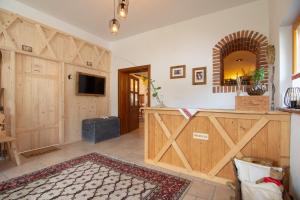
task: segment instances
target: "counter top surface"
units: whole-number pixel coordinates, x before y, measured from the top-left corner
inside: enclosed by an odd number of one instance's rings
[[[293,113],[296,114],[300,114],[300,109],[296,109],[286,108],[280,108],[279,110],[283,112]]]
[[[290,115],[290,113],[285,110],[279,110],[266,112],[252,111],[239,111],[232,109],[208,109],[198,108],[199,112],[207,112],[224,113],[230,113],[247,114],[262,114],[279,115]],[[179,109],[180,108],[170,107],[147,107],[142,109],[146,110],[150,110],[149,111],[153,110],[166,111],[178,111]],[[193,109],[195,109],[194,107]]]

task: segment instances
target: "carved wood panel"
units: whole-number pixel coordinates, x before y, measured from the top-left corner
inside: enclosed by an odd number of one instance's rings
[[[0,10],[0,48],[23,52],[40,57],[51,59],[55,61],[60,61],[102,71],[109,71],[110,59],[110,51],[102,47],[90,43],[83,40],[59,31],[13,13],[2,10]]]

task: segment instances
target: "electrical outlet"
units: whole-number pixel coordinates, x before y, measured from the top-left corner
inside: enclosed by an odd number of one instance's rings
[[[205,140],[205,141],[209,140],[209,135],[206,133],[193,132],[193,138],[196,139],[201,140]]]

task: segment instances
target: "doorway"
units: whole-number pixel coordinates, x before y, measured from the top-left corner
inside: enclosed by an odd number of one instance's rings
[[[132,67],[118,70],[118,110],[120,121],[120,133],[125,134],[137,129],[138,129],[140,124],[143,120],[143,112],[142,107],[150,107],[150,91],[151,69],[151,65],[144,65],[142,66]]]

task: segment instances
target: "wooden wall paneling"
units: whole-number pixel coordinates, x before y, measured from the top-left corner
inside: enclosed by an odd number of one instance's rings
[[[86,42],[82,41],[76,39],[71,36],[70,37],[69,36],[71,43],[73,46],[74,51],[75,51],[72,58],[71,57],[71,62],[74,64],[81,65],[85,65],[84,61],[80,53],[81,49],[84,47],[85,43]]]
[[[259,132],[252,140],[252,151],[251,155],[252,157],[261,158],[266,158],[267,156],[267,143],[268,135],[267,133],[269,124],[262,129]],[[258,120],[252,120],[252,126],[254,126],[257,121]]]
[[[54,62],[50,61],[46,61],[41,59],[33,58],[33,76],[37,76],[38,80],[37,85],[38,83],[38,97],[39,125],[41,128],[39,131],[39,135],[40,147],[44,147],[52,145],[59,144],[59,92],[59,67],[60,69],[59,63]]]
[[[216,122],[213,120],[214,123],[212,123],[213,116],[209,116],[208,119],[209,120],[208,123],[210,127],[210,136],[209,140],[211,140],[213,148],[212,153],[211,151],[210,165],[207,165],[203,170],[205,169],[205,173],[209,173],[212,169],[215,165],[216,166],[219,161],[224,157],[225,153],[226,144],[223,139],[215,125]],[[225,120],[222,118],[218,118],[217,124],[218,122],[219,126],[221,126],[219,121],[223,122]],[[205,164],[205,160],[204,160],[201,162]]]
[[[59,76],[59,117],[58,121],[59,131],[59,142],[60,144],[64,144],[65,140],[64,133],[64,121],[65,123],[64,117],[65,119],[64,107],[65,95],[64,97],[65,87],[65,82],[64,78],[65,72],[65,63],[60,63]]]
[[[18,54],[16,60],[16,129],[17,142],[19,151],[23,152],[48,146],[59,144],[59,87],[59,64],[55,62]]]
[[[267,140],[268,141],[267,148],[267,153],[268,159],[272,160],[277,161],[275,164],[279,165],[278,158],[280,154],[280,148],[281,128],[282,123],[278,123],[275,121],[270,121],[268,125]],[[269,142],[272,141],[273,143]]]
[[[37,98],[32,97],[38,97],[38,93],[37,89],[38,83],[32,83],[38,79],[32,79],[32,57],[24,56],[17,54],[16,57],[16,109],[16,132],[17,144],[19,151],[24,151],[28,150],[32,148],[37,148],[38,132],[37,133],[38,125],[38,111],[37,113],[38,105]]]
[[[191,139],[191,145],[190,153],[191,153],[189,161],[190,162],[193,169],[193,170],[197,171],[201,171],[201,162],[206,158],[202,159],[201,154],[201,141],[197,139]],[[190,134],[194,133],[192,132],[209,133],[210,125],[208,119],[205,117],[198,117],[191,120],[190,129],[191,132],[187,133],[189,137],[191,137]],[[188,130],[188,127],[185,129]]]
[[[233,157],[237,155],[238,152],[250,141],[269,121],[269,120],[264,117],[262,117],[245,135],[235,146],[235,147],[230,150],[218,163],[218,164],[214,166],[214,168],[208,173],[211,175],[215,175],[220,172],[223,168]]]
[[[290,148],[290,137],[291,129],[290,122],[282,122],[281,125],[280,143],[280,160],[279,164],[282,166],[289,166]]]
[[[9,105],[9,112],[10,118],[9,116],[10,122],[10,127],[11,135],[12,137],[16,137],[16,53],[14,52],[10,52],[10,59],[9,72],[8,76],[10,77],[10,83],[8,88],[5,93],[6,96],[8,92],[9,93],[8,97]]]
[[[244,137],[247,132],[252,126],[252,124],[251,120],[247,119],[238,119],[238,135],[239,141]],[[241,152],[242,152],[244,156],[249,156],[247,157],[251,156],[251,142],[247,144],[243,148]]]
[[[70,64],[74,64],[92,69],[106,72],[110,70],[110,58],[111,56],[109,50],[75,37],[45,25],[13,13],[0,9],[0,48],[8,50],[12,50],[21,53],[29,54],[35,56],[51,59],[55,61],[62,62],[62,61]],[[23,51],[22,45],[32,47],[32,52]]]
[[[230,180],[234,180],[233,167],[230,161],[240,153],[240,156],[255,156],[261,158],[271,159],[281,166],[289,165],[289,133],[290,115],[277,112],[262,114],[248,113],[236,113],[223,111],[223,115],[219,112],[203,111],[199,112],[191,121],[184,121],[182,116],[177,110],[159,109],[146,109],[144,114],[149,115],[148,119],[146,137],[148,142],[145,146],[145,150],[149,155],[144,160],[148,163],[207,179],[221,183],[225,183]],[[193,132],[206,133],[210,136],[208,140],[198,140],[193,138]]]
[[[188,153],[185,151],[184,151],[190,164],[192,169],[195,170],[199,170],[200,168],[200,161],[199,156],[200,158],[199,140],[192,139],[188,142],[188,146],[189,148]],[[194,118],[190,122],[191,129],[186,128],[182,134],[178,137],[178,141],[180,141],[180,137],[184,134],[185,137],[192,137],[188,134],[191,134],[194,132],[200,132],[198,124],[201,123],[198,121],[202,119],[198,119],[198,120]],[[193,150],[191,149],[192,147],[193,149]],[[190,133],[188,132],[191,131]],[[187,133],[188,135],[186,136]],[[181,147],[181,144],[180,145]]]
[[[191,154],[191,142],[192,138],[190,135],[190,129],[186,126],[191,122],[183,117],[175,116],[176,117],[178,121],[175,126],[173,123],[174,131],[172,131],[172,138],[174,138],[176,143],[178,144],[178,146],[181,150],[191,168],[191,170],[193,169],[190,156]],[[177,153],[178,152],[174,151],[175,157]],[[181,164],[183,162],[179,160]]]
[[[149,119],[149,113],[145,113],[144,116],[144,134],[145,132],[144,137],[144,159],[145,161],[149,159],[150,155],[149,154],[149,136],[148,131],[149,131],[148,127]]]
[[[109,84],[109,80],[108,73],[86,68],[71,64],[65,64],[64,81],[64,111],[65,115],[64,117],[65,125],[64,129],[65,143],[70,143],[75,142],[81,140],[81,128],[83,119],[92,118],[98,118],[96,117],[111,115],[108,106],[108,102],[110,97]],[[106,77],[106,82],[108,83],[106,86],[106,92],[105,96],[101,97],[87,96],[76,96],[76,83],[77,85],[76,74],[77,72],[82,72],[84,73],[97,75]],[[70,74],[73,79],[67,79]]]
[[[167,115],[157,115],[159,116],[162,123],[159,123],[159,125],[164,125],[169,132],[170,134],[169,138],[165,133],[166,138],[165,136],[162,143],[163,145],[162,149],[166,143],[171,142],[172,146],[170,146],[170,147],[163,157],[162,161],[163,160],[166,162],[171,162],[173,165],[178,166],[184,166],[184,161],[181,160],[180,156],[182,156],[182,153],[179,153],[178,155],[177,151],[182,151],[182,149],[178,146],[178,142],[176,140],[176,146],[173,145],[174,140],[175,140],[174,136],[177,126],[177,124],[181,124],[182,122],[182,117],[177,116],[173,116],[171,117]],[[156,117],[157,112],[156,114],[154,114]]]
[[[236,119],[229,118],[225,118],[223,124],[221,124],[224,128],[224,129],[228,134],[228,135],[232,140],[235,145],[239,140],[238,137],[238,120]],[[217,176],[233,180],[235,179],[235,176],[233,172],[233,166],[231,162],[229,162],[218,174]],[[225,148],[225,152],[227,152],[230,150],[226,145]],[[243,155],[240,151],[240,156],[244,156]]]
[[[155,139],[157,129],[153,130],[153,129],[155,126],[155,121],[153,114],[152,114],[148,112],[146,113],[145,111],[145,116],[149,117],[148,118],[148,121],[146,122],[145,123],[145,131],[149,130],[147,131],[149,132],[145,132],[146,138],[148,138],[148,144],[149,145],[145,145],[145,149],[148,146],[148,150],[144,150],[148,152],[148,157],[146,157],[146,160],[154,160],[155,158],[156,153],[155,152],[155,144],[156,146]],[[153,134],[148,134],[151,133]]]
[[[5,47],[6,48],[13,49],[17,49],[18,48],[16,43],[13,38],[9,35],[8,30],[17,20],[19,20],[17,16],[16,16],[11,13],[0,12],[0,17],[1,23],[0,27],[1,29],[0,36],[1,46]]]
[[[191,170],[192,168],[190,164],[189,158],[184,155],[189,155],[190,148],[189,143],[190,145],[190,139],[189,135],[186,135],[185,129],[189,122],[189,121],[182,117],[176,116],[175,115],[174,120],[171,124],[169,124],[168,123],[168,120],[164,120],[164,124],[165,123],[169,125],[167,126],[169,127],[173,127],[169,129],[172,131],[172,139],[176,143],[178,147],[175,147],[177,150],[173,148],[172,151],[172,159],[177,165],[178,166],[187,166],[188,170]],[[180,152],[178,159],[178,151],[179,149],[181,153],[182,151],[182,155]],[[179,135],[183,136],[181,140],[179,137]],[[174,143],[173,146],[174,147]]]
[[[21,92],[16,99],[18,109],[29,111],[39,108],[41,111],[36,115],[41,117],[42,122],[33,119],[28,123],[32,125],[33,129],[28,130],[32,137],[26,142],[24,142],[24,150],[30,146],[38,147],[41,143],[46,144],[47,140],[51,143],[58,138],[40,138],[41,133],[37,130],[41,127],[36,124],[40,123],[44,126],[43,120],[50,116],[51,126],[48,124],[44,135],[52,135],[59,130],[59,143],[67,143],[80,140],[81,122],[82,118],[97,117],[110,114],[110,80],[111,52],[104,48],[68,34],[48,26],[5,10],[0,9],[0,49],[10,52],[10,67],[7,67],[6,73],[11,81],[12,86],[6,86],[11,89],[8,90],[7,101],[12,102],[10,106],[5,106],[10,113],[11,121],[10,125],[13,135],[15,132],[14,117],[17,113],[13,107],[15,104],[14,92],[16,83],[14,77],[14,65],[15,59],[13,54],[23,55],[31,58],[18,58],[27,71],[21,72],[26,74],[26,80],[33,82],[41,78],[52,79],[47,81],[46,80],[40,85],[51,88],[56,87],[60,88],[52,98],[46,99],[42,97],[38,100],[33,100],[33,105],[23,109],[24,102],[20,95],[24,94],[24,91]],[[106,93],[105,97],[98,98],[90,97],[79,97],[75,96],[75,82],[71,84],[66,77],[69,71],[68,66],[71,66],[71,72],[74,78],[77,71],[82,71],[91,74],[106,76]],[[49,63],[54,62],[58,64],[58,76],[56,76],[57,83],[53,84],[51,71],[43,71],[47,74],[35,74],[29,70],[39,70],[39,66],[35,66],[31,69],[30,64],[25,62],[34,62],[29,59],[36,60],[43,59],[42,63]],[[18,90],[29,91],[38,95],[39,87],[26,84],[23,86],[16,86]],[[51,106],[54,98],[58,98],[58,103],[47,110],[44,105],[50,103]],[[32,49],[32,52],[24,51],[22,48],[23,44]],[[54,110],[59,113],[54,119],[51,113]],[[23,126],[23,118],[17,120],[18,124]],[[19,137],[25,137],[28,132],[19,133]],[[64,113],[67,119],[64,122]],[[23,80],[23,74],[19,81]],[[24,112],[24,116],[30,114]],[[63,131],[67,131],[66,136]]]

